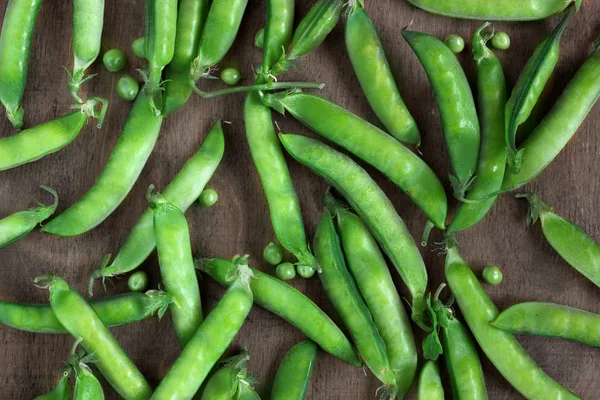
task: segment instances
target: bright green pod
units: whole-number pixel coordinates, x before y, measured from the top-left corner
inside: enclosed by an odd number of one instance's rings
[[[241,383],[240,388],[238,396],[236,400],[261,400],[260,396],[256,393],[256,391],[249,385]]]
[[[242,382],[247,378],[247,373],[246,364],[250,358],[246,349],[238,355],[222,361],[223,366],[217,370],[210,376],[205,385],[201,395],[200,400],[227,400],[238,399],[241,391]]]
[[[430,360],[425,363],[422,369],[419,377],[417,398],[420,400],[444,400],[444,391],[441,380],[439,368],[437,362]]]
[[[71,390],[70,392],[69,382],[70,374],[68,371],[64,371],[62,376],[57,386],[48,393],[34,398],[34,400],[70,400],[71,396]]]
[[[73,400],[104,400],[104,392],[100,383],[91,370],[87,365],[80,363],[78,366],[76,373],[76,378],[74,390]]]
[[[264,37],[262,45],[263,51],[263,58],[262,71],[270,71],[271,67],[283,56],[285,56],[285,52],[292,38],[295,6],[295,0],[268,0],[266,3],[266,24],[264,30]]]
[[[306,397],[310,379],[313,370],[318,348],[316,344],[309,340],[304,340],[291,348],[283,359],[277,371],[272,387],[270,400],[304,400]]]
[[[162,81],[162,70],[170,63],[173,58],[175,50],[175,41],[177,29],[178,0],[146,0],[146,20],[145,43],[145,53],[148,64],[148,83],[147,87],[151,94],[159,87]]]

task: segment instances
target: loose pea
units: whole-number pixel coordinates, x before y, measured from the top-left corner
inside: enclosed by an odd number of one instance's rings
[[[126,63],[126,57],[124,53],[119,49],[112,49],[103,54],[103,63],[106,69],[110,72],[117,72],[121,70],[125,67]]]
[[[455,34],[450,34],[452,35],[447,36],[444,42],[446,45],[453,53],[458,54],[462,52],[464,50],[465,46],[465,42],[463,38],[459,35]]]
[[[137,271],[131,275],[128,279],[128,285],[129,289],[133,292],[143,292],[147,288],[148,284],[148,276],[146,272],[142,271]]]
[[[296,271],[293,264],[289,262],[285,262],[278,265],[276,269],[276,276],[280,279],[285,281],[288,280],[294,279],[296,276]]]
[[[146,58],[145,49],[145,37],[142,36],[134,41],[132,44],[132,49],[134,54],[139,58],[145,59]]]
[[[264,44],[264,33],[265,29],[263,28],[262,28],[256,33],[255,38],[255,46],[261,49],[263,48]]]
[[[266,246],[263,252],[263,257],[266,262],[271,265],[275,266],[281,263],[283,256],[283,250],[281,246],[272,242]]]
[[[510,37],[509,36],[506,32],[496,32],[492,38],[491,43],[493,47],[499,50],[506,50],[510,47],[511,41]]]
[[[128,75],[123,75],[119,80],[117,84],[117,92],[121,98],[127,101],[133,101],[136,97],[139,91],[139,85],[137,81]]]
[[[222,81],[228,85],[236,85],[241,79],[241,75],[239,70],[235,68],[231,67],[227,68],[222,71],[220,76]]]
[[[297,267],[297,271],[300,276],[307,279],[312,277],[315,273],[316,272],[314,269],[307,265],[303,264],[299,264]]]
[[[503,275],[500,269],[496,266],[487,266],[484,270],[482,275],[485,282],[493,286],[497,286],[498,285],[502,282],[503,276]]]
[[[205,189],[200,195],[198,200],[201,206],[206,207],[210,207],[214,205],[217,201],[218,199],[218,193],[213,189]]]

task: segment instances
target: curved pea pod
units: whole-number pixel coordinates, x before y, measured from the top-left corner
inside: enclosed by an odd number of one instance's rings
[[[488,399],[484,376],[476,346],[469,332],[458,319],[453,318],[448,321],[448,325],[442,328],[442,335],[441,337],[446,364],[450,377],[454,399],[467,400],[484,400]]]
[[[385,345],[391,369],[394,373],[398,389],[397,398],[403,398],[408,392],[414,381],[417,370],[417,353],[411,324],[394,284],[386,262],[376,242],[365,225],[357,215],[346,209],[328,192],[323,200],[335,218],[344,253],[348,267],[369,310],[379,333]]]
[[[371,371],[385,386],[387,391],[393,399],[396,392],[396,386],[395,377],[391,370],[385,344],[379,333],[369,310],[364,302],[353,278],[347,269],[339,238],[336,232],[330,212],[325,208],[317,228],[313,242],[315,254],[322,267],[319,277],[327,295],[349,331],[361,357]]]
[[[46,394],[37,397],[33,400],[69,400],[71,397],[71,391],[69,385],[70,371],[64,371],[59,382],[56,387]]]
[[[146,17],[145,42],[145,53],[148,64],[148,83],[145,88],[152,94],[160,86],[162,79],[162,70],[170,63],[174,56],[176,32],[177,28],[178,4],[178,0],[146,0]]]
[[[219,165],[224,153],[224,136],[221,121],[217,121],[210,130],[197,152],[186,162],[180,171],[163,191],[162,196],[173,204],[184,213],[200,195]],[[112,262],[93,272],[90,284],[90,292],[95,279],[120,275],[132,271],[144,262],[156,247],[156,241],[153,224],[153,211],[149,207],[142,215],[131,230],[124,243]]]
[[[389,179],[401,188],[410,198],[429,218],[439,229],[445,229],[445,221],[447,213],[447,199],[445,191],[439,179],[427,164],[418,156],[389,135],[373,125],[333,103],[316,95],[301,93],[280,93],[276,94],[263,94],[263,102],[281,113],[288,112],[295,118],[320,135],[344,148],[380,171]]]
[[[22,128],[24,112],[21,103],[26,85],[33,36],[38,14],[43,0],[9,0],[6,10],[0,36],[0,101],[6,110],[7,116],[17,131]]]
[[[73,400],[102,400],[105,398],[102,386],[89,367],[83,363],[79,363],[76,372],[76,377]]]
[[[482,137],[480,153],[475,180],[468,193],[466,202],[461,203],[452,221],[447,230],[448,233],[463,231],[475,226],[488,214],[496,200],[497,196],[478,202],[476,200],[496,192],[501,188],[506,166],[505,127],[504,111],[507,98],[507,88],[506,81],[502,66],[496,55],[487,47],[486,42],[493,36],[483,31],[490,25],[485,23],[476,32],[472,40],[473,56],[476,62],[478,95],[479,115]],[[463,197],[464,193],[457,193],[458,197]]]
[[[439,368],[437,362],[430,360],[425,363],[419,376],[417,400],[444,400],[444,391],[441,380]]]
[[[230,344],[243,324],[252,306],[253,296],[249,286],[249,280],[253,279],[251,273],[246,266],[238,272],[238,276],[225,293],[184,348],[154,392],[151,399],[155,400],[178,399],[191,399],[200,387],[212,368]]]
[[[315,140],[301,136],[288,134],[280,136],[280,140],[292,157],[329,182],[336,190],[340,192],[365,223],[390,259],[411,293],[412,297],[412,319],[423,327],[424,296],[427,285],[427,273],[424,263],[414,240],[403,221],[397,213],[389,199],[364,169],[347,156]]]
[[[238,399],[241,391],[242,382],[248,379],[246,365],[250,358],[246,349],[238,355],[222,361],[223,366],[214,372],[207,381],[201,395],[200,400],[225,400]]]
[[[162,122],[162,116],[155,114],[149,96],[138,96],[128,116],[120,136],[107,163],[94,185],[82,198],[61,214],[45,225],[41,231],[61,236],[76,236],[87,232],[101,223],[117,208],[127,195],[135,183],[156,143]]]
[[[81,345],[89,353],[94,353],[97,359],[95,365],[112,387],[125,399],[144,400],[150,398],[152,389],[144,377],[120,346],[112,334],[102,322],[97,314],[81,295],[73,289],[62,279],[50,276],[36,278],[36,282],[45,283],[50,292],[50,303],[53,311],[58,320],[73,337],[81,341]]]
[[[563,11],[574,0],[505,0],[501,2],[486,0],[468,0],[463,2],[454,0],[407,0],[413,5],[431,13],[450,17],[466,19],[512,21],[522,21],[539,20],[548,18]]]
[[[46,206],[40,203],[39,207],[30,209],[12,214],[0,220],[0,249],[18,241],[29,233],[39,224],[51,216],[55,211],[58,205],[58,193],[53,189],[42,185],[41,188],[54,196],[54,203]]]
[[[271,67],[281,58],[290,43],[292,38],[295,6],[295,0],[268,0],[266,3],[266,24],[264,29],[263,52],[263,58],[262,71],[270,71]]]
[[[304,340],[291,348],[283,359],[276,374],[271,392],[270,400],[304,400],[306,396],[316,357],[318,348],[316,344],[309,340]]]
[[[362,366],[352,346],[342,331],[313,301],[291,286],[280,280],[255,269],[251,269],[254,277],[249,284],[254,295],[254,301],[261,307],[281,317],[300,330],[309,338],[318,344],[323,350],[348,363],[355,366]],[[200,269],[222,285],[229,286],[234,280],[239,266],[228,260],[219,258],[205,259],[198,265]]]
[[[448,249],[445,267],[445,273],[448,284],[467,323],[477,342],[488,358],[509,383],[527,399],[543,400],[550,399],[580,399],[578,397],[546,375],[538,365],[532,360],[513,335],[502,331],[491,326],[490,322],[498,316],[498,310],[486,293],[475,275],[460,255],[455,247]]]
[[[476,170],[479,155],[480,143],[480,127],[472,92],[464,72],[454,53],[440,40],[425,33],[402,30],[402,35],[420,60],[431,83],[438,105],[444,131],[446,144],[450,157],[451,163],[457,182],[453,182],[453,186],[463,188],[468,186]]]
[[[273,229],[281,245],[296,256],[300,264],[308,266],[315,270],[319,269],[318,262],[309,250],[304,227],[300,205],[277,135],[273,126],[270,108],[262,104],[258,93],[252,92],[246,95],[244,106],[244,120],[247,140],[254,163],[258,171],[268,203]]]
[[[35,161],[60,150],[70,144],[78,135],[89,117],[98,118],[98,128],[101,126],[107,106],[106,100],[94,97],[78,107],[80,109],[60,118],[50,121],[22,131],[17,134],[11,136],[0,138],[0,171],[17,167]],[[97,111],[95,106],[101,102],[102,106],[101,111]]]
[[[588,234],[576,225],[554,213],[551,207],[542,202],[540,198],[534,194],[530,193],[523,193],[516,196],[518,198],[525,198],[530,202],[530,207],[527,219],[528,224],[534,224],[539,219],[541,223],[544,235],[550,244],[559,254],[568,263],[596,285],[600,287],[600,244]]]
[[[395,81],[376,29],[364,8],[361,0],[353,0],[353,4],[349,10],[345,26],[345,37],[346,49],[361,87],[372,109],[390,134],[402,142],[419,146],[421,141],[419,131],[416,123],[403,101]]]
[[[574,308],[554,303],[532,302],[527,302],[514,305],[501,312],[490,324],[494,327],[511,333],[554,337],[578,342],[595,347],[600,347],[600,315]]]

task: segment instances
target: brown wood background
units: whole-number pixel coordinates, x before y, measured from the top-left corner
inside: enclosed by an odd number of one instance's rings
[[[63,274],[72,285],[84,292],[91,271],[99,266],[103,254],[116,251],[147,204],[143,194],[151,182],[162,189],[198,147],[212,123],[219,117],[232,123],[226,126],[226,157],[209,185],[218,190],[221,199],[212,209],[191,208],[187,214],[191,226],[193,248],[209,255],[228,256],[249,252],[253,265],[266,270],[261,255],[266,244],[274,239],[264,196],[245,141],[242,114],[243,95],[206,101],[194,97],[185,108],[166,119],[158,143],[134,189],[117,210],[96,230],[76,238],[60,238],[35,232],[17,244],[0,251],[0,299],[23,302],[46,302],[48,293],[33,286],[33,278],[43,273]],[[552,301],[600,313],[599,290],[556,255],[543,238],[539,226],[525,227],[526,203],[506,194],[483,223],[460,237],[463,255],[478,273],[488,264],[500,265],[506,278],[500,287],[486,289],[500,308],[525,300]],[[86,192],[101,171],[119,135],[131,105],[117,96],[115,86],[121,73],[108,73],[98,61],[92,70],[99,75],[84,87],[84,93],[106,97],[111,102],[106,123],[100,131],[88,122],[78,139],[64,150],[29,165],[0,173],[0,217],[33,205],[35,199],[50,200],[38,187],[41,183],[56,188],[61,196],[60,212]],[[400,28],[412,22],[412,29],[426,31],[442,38],[453,32],[469,38],[481,22],[453,20],[428,14],[401,0],[367,1],[367,9],[379,30],[404,98],[421,128],[423,157],[447,183],[448,163],[437,107],[425,73],[407,44],[400,38]],[[573,140],[543,175],[527,187],[595,237],[600,238],[599,184],[597,170],[600,160],[600,107],[596,107]],[[72,67],[70,1],[46,1],[39,15],[24,103],[27,127],[67,114],[71,102],[63,66]],[[0,399],[30,399],[54,386],[73,340],[69,337],[26,333],[0,326]],[[315,53],[301,59],[286,78],[326,82],[322,95],[377,124],[356,80],[343,45],[343,27],[341,23]],[[600,365],[600,354],[596,349],[553,339],[520,336],[521,343],[548,374],[583,398],[598,398],[597,370]],[[263,385],[271,381],[284,353],[304,335],[267,311],[255,307],[229,352],[248,346],[252,359],[248,367]],[[114,329],[120,343],[154,386],[159,382],[180,351],[168,317],[161,322],[154,319]],[[561,61],[543,97],[543,108],[547,111],[592,48],[592,41],[600,32],[600,3],[587,0],[582,11],[573,19],[564,36]],[[378,384],[375,379],[321,351],[310,386],[309,399],[372,399]],[[107,0],[103,50],[118,47],[125,51],[129,62],[124,73],[134,74],[144,64],[132,54],[130,43],[143,34],[144,0]],[[509,81],[513,84],[533,49],[547,36],[557,19],[527,23],[497,23],[495,28],[509,32],[514,46],[500,54]],[[222,65],[239,67],[250,83],[251,67],[260,61],[260,51],[253,46],[255,32],[264,24],[265,1],[250,1],[238,39]],[[312,237],[319,214],[325,183],[291,160],[289,164],[303,208],[307,231]],[[420,236],[426,219],[398,188],[371,169],[416,238]],[[490,400],[521,398],[487,360],[483,360]],[[443,259],[429,248],[421,249],[431,277],[430,290],[443,280]],[[317,278],[306,280],[298,278],[292,283],[327,310],[331,311]],[[224,291],[208,278],[200,282],[206,312],[211,309]],[[309,133],[297,121],[274,114],[283,131]],[[151,286],[159,284],[157,258],[153,254],[142,267],[151,275]],[[473,83],[473,65],[469,49],[458,56]],[[126,278],[109,287],[108,295],[126,291]],[[313,1],[298,0],[297,17],[304,15]],[[1,135],[14,134],[6,118],[0,119]],[[111,389],[106,390],[108,400],[117,397]],[[8,0],[1,0],[0,9],[3,14]],[[456,209],[456,202],[451,200],[450,210]],[[442,239],[438,231],[432,239]]]

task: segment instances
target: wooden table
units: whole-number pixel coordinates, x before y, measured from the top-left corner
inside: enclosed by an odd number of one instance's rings
[[[143,193],[151,182],[162,189],[196,150],[212,123],[219,118],[232,122],[225,126],[226,152],[222,163],[209,185],[219,191],[219,202],[209,210],[194,206],[188,212],[193,248],[209,255],[228,256],[249,252],[253,265],[273,273],[262,263],[262,250],[274,237],[264,196],[244,135],[241,94],[205,101],[194,97],[185,108],[166,120],[155,149],[133,190],[118,209],[93,232],[74,238],[60,238],[34,232],[19,243],[0,251],[0,299],[33,303],[47,303],[48,292],[34,287],[33,278],[43,273],[61,274],[75,287],[84,292],[91,271],[99,266],[104,254],[116,251],[147,204]],[[600,290],[569,266],[546,244],[539,226],[526,228],[526,202],[505,194],[482,224],[460,236],[461,252],[478,274],[488,264],[500,265],[506,278],[498,288],[485,287],[500,309],[524,300],[552,301],[600,313]],[[35,199],[50,201],[37,186],[43,184],[56,188],[61,196],[60,212],[87,191],[105,165],[131,106],[116,95],[115,86],[121,73],[109,73],[97,62],[93,69],[99,76],[84,87],[84,93],[106,97],[111,102],[106,123],[100,131],[90,121],[74,144],[37,162],[0,173],[0,217],[33,205]],[[436,103],[425,73],[398,31],[412,22],[411,29],[425,31],[442,38],[453,32],[469,38],[481,22],[441,18],[416,9],[402,0],[367,1],[367,9],[379,31],[404,98],[422,130],[422,155],[448,187],[449,164]],[[525,189],[536,192],[560,214],[572,220],[596,238],[600,238],[598,166],[600,162],[600,107],[596,107],[569,145],[538,179]],[[67,114],[72,102],[61,65],[71,68],[71,7],[69,1],[46,1],[39,15],[24,106],[27,127]],[[0,399],[28,399],[43,393],[58,380],[59,370],[73,342],[72,337],[26,333],[0,326]],[[344,48],[341,23],[315,53],[301,59],[285,79],[319,81],[327,83],[321,94],[374,123],[378,123],[360,90]],[[596,349],[559,340],[533,337],[519,337],[520,342],[548,374],[583,398],[597,398],[600,355]],[[302,333],[274,315],[256,307],[229,350],[231,354],[246,346],[252,357],[248,368],[262,384],[271,381],[285,352],[304,337]],[[160,322],[154,319],[114,329],[117,339],[154,386],[159,382],[180,351],[168,316]],[[560,63],[541,101],[546,112],[592,49],[591,43],[600,32],[600,3],[588,1],[566,30]],[[379,385],[374,377],[320,352],[310,387],[308,399],[371,399]],[[125,72],[134,76],[143,63],[133,55],[129,44],[144,33],[144,0],[107,0],[103,50],[117,47],[125,51],[129,61]],[[513,44],[509,51],[499,52],[509,80],[513,84],[534,48],[549,34],[557,19],[539,22],[494,24],[511,35]],[[265,23],[265,1],[251,1],[237,41],[222,65],[239,67],[250,83],[252,65],[258,65],[261,55],[253,45],[255,32]],[[320,212],[326,183],[292,160],[288,162],[304,212],[307,232],[313,235]],[[369,169],[394,203],[415,238],[420,237],[426,218],[401,191],[373,169]],[[518,395],[487,360],[483,359],[490,399],[518,399]],[[317,279],[297,279],[291,283],[329,312],[333,311]],[[443,258],[430,247],[421,250],[431,278],[430,289],[435,289],[443,279]],[[208,278],[200,281],[206,313],[212,308],[224,291]],[[282,131],[314,135],[291,118],[273,114]],[[142,267],[150,274],[153,288],[159,283],[157,258],[153,254]],[[472,83],[475,74],[469,50],[458,56]],[[108,285],[108,295],[127,291],[125,278]],[[297,16],[304,15],[313,1],[298,1]],[[6,118],[0,119],[2,135],[14,134]],[[113,390],[106,388],[107,399],[117,398]],[[399,291],[406,296],[405,286],[398,280]],[[4,12],[7,0],[1,0],[0,9]],[[451,199],[450,210],[455,210],[457,202]],[[442,240],[439,231],[431,239]],[[210,81],[209,90],[220,84]]]

